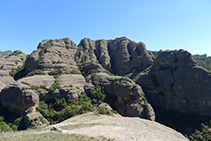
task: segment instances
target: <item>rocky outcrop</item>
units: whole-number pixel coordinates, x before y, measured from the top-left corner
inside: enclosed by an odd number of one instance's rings
[[[31,110],[33,111],[31,111],[24,116],[24,123],[26,128],[31,127],[42,128],[48,125],[49,125],[48,119],[47,121],[40,113],[35,111],[35,109],[31,107],[30,111]]]
[[[26,54],[21,52],[22,51],[17,50],[16,51],[1,58],[0,59],[0,70],[4,70],[9,72],[13,70],[13,71],[16,70],[22,66],[24,61],[25,61],[26,57]]]
[[[53,125],[53,127],[58,128],[61,133],[66,134],[80,134],[95,137],[103,136],[111,140],[120,141],[158,141],[156,140],[165,141],[187,141],[189,140],[180,133],[168,127],[155,122],[143,119],[132,117],[134,118],[128,117],[123,117],[119,115],[112,116],[102,115],[97,115],[92,113],[88,113],[88,114],[79,115],[69,119],[63,122]],[[73,127],[77,127],[78,128],[73,128]],[[52,130],[52,125],[51,128]]]
[[[24,112],[29,108],[38,104],[39,104],[39,98],[38,93],[32,90],[22,90],[22,87],[20,85],[16,84],[13,84],[9,85],[2,90],[0,94],[0,101],[2,106],[5,107],[6,107],[14,111],[18,114],[23,115]]]
[[[1,58],[11,53],[13,53],[9,50],[7,51],[0,51],[0,58]]]
[[[149,101],[153,104],[161,107],[167,110],[174,110],[182,112],[190,113],[194,113],[210,115],[211,109],[211,99],[210,95],[211,91],[211,72],[206,70],[203,68],[199,67],[189,52],[182,50],[177,51],[163,51],[159,52],[154,64],[150,70],[144,73],[141,73],[133,79],[135,81],[142,86],[143,90],[147,95]]]
[[[81,40],[80,44],[78,45],[79,47],[76,53],[76,62],[80,64],[80,63],[84,63],[88,61],[94,62],[98,62],[106,69],[115,74],[122,75],[126,74],[130,72],[134,69],[144,70],[149,67],[152,63],[153,62],[152,58],[148,53],[145,46],[143,42],[137,43],[130,40],[125,37],[121,37],[123,38],[117,38],[114,40],[101,40],[93,41],[89,39],[85,38],[86,39]]]
[[[114,96],[118,99],[117,100],[115,103],[115,105],[118,111],[121,115],[128,116],[139,117],[148,119],[153,120],[155,120],[155,116],[154,111],[151,106],[151,105],[142,100],[143,97],[144,99],[144,94],[140,86],[136,84],[131,80],[128,78],[117,76],[109,76],[108,74],[104,73],[96,73],[97,76],[101,85],[102,86],[103,86],[105,90],[109,95]]]
[[[65,39],[55,40],[43,40],[38,46],[37,50],[33,51],[30,55],[26,62],[25,69],[26,72],[29,72],[36,69],[50,69],[48,70],[55,69],[60,69],[64,71],[65,72],[70,72],[73,70],[77,70],[77,68],[76,64],[74,60],[74,55],[76,52],[78,47],[75,44],[75,43],[68,38],[63,38]]]
[[[15,81],[9,74],[9,72],[1,70],[0,71],[0,93],[2,89],[8,85],[11,84],[15,83]]]

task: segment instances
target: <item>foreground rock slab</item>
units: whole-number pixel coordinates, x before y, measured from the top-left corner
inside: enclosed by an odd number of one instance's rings
[[[133,140],[140,141],[174,141],[187,141],[188,139],[186,138],[180,133],[170,128],[160,124],[159,123],[135,117],[136,118],[127,117],[123,117],[119,115],[112,116],[102,115],[96,115],[92,113],[77,116],[69,119],[61,123],[51,126],[61,129],[61,133],[66,134],[80,134],[95,137],[103,136],[107,138],[119,141],[135,141]]]

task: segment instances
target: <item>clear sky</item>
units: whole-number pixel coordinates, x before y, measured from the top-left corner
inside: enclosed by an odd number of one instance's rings
[[[145,43],[148,50],[153,50],[157,51],[161,49],[164,50],[168,49],[172,50],[177,49],[183,49],[187,50],[193,54],[202,54],[206,53],[211,56],[211,0],[0,0],[0,51],[11,50],[13,51],[18,49],[28,54],[35,50],[40,41],[44,39],[58,39],[68,37],[77,44],[85,37],[95,40],[100,39],[113,39],[124,36],[132,40],[137,42],[141,41]]]

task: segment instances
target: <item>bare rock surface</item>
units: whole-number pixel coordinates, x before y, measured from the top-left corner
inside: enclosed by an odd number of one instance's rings
[[[103,136],[107,138],[112,139],[119,141],[127,140],[128,141],[135,141],[133,140],[140,141],[148,140],[151,141],[188,141],[188,139],[186,138],[180,133],[170,128],[160,124],[159,123],[147,120],[133,117],[134,118],[128,117],[123,117],[119,115],[114,116],[98,115],[94,115],[93,113],[90,113],[86,114],[74,117],[53,126],[60,129],[63,134],[81,134],[96,137]],[[52,126],[46,128],[50,129]]]
[[[13,70],[16,70],[23,65],[23,61],[24,62],[26,58],[26,54],[21,52],[22,51],[17,50],[16,51],[1,58],[0,59],[0,70],[5,70],[9,72]]]
[[[22,115],[25,111],[27,109],[38,104],[39,104],[39,97],[37,92],[32,90],[22,90],[22,87],[18,84],[10,84],[3,89],[0,94],[0,101],[2,106],[5,107],[6,107],[12,110],[18,114]]]
[[[154,63],[154,64],[150,70],[144,73],[141,73],[132,80],[136,81],[140,85],[147,94],[149,102],[153,104],[161,107],[166,110],[175,110],[180,112],[191,113],[195,113],[205,115],[210,115],[211,111],[211,95],[210,97],[211,89],[211,72],[203,68],[199,67],[189,52],[182,50],[177,51],[162,51],[158,53],[158,56]]]
[[[15,83],[15,79],[14,81],[13,76],[12,78],[9,74],[9,72],[1,70],[0,71],[0,93],[2,89],[8,85],[11,84]]]
[[[146,104],[145,101],[143,101],[139,103],[135,102],[136,100],[140,100],[143,98],[144,94],[140,86],[136,84],[130,79],[125,77],[117,76],[109,76],[108,74],[104,73],[98,73],[96,74],[99,80],[99,81],[104,88],[106,92],[112,96],[114,96],[118,99],[117,100],[115,103],[115,105],[117,109],[120,114],[126,116],[139,117],[148,119],[153,120],[155,120],[155,114],[153,109],[150,104]]]
[[[27,85],[24,85],[24,83],[27,84],[27,83],[31,86],[44,86],[44,84],[47,88],[51,87],[51,86],[54,82],[55,80],[53,76],[47,75],[35,75],[33,76],[25,77],[18,80],[17,82],[21,84],[22,84],[23,87]]]
[[[143,70],[150,66],[153,62],[152,58],[148,53],[145,46],[142,42],[137,43],[130,40],[125,37],[120,37],[122,38],[117,38],[113,40],[100,40],[94,41],[86,38],[82,40],[79,44],[79,48],[76,53],[76,61],[78,64],[83,63],[89,61],[94,62],[98,62],[106,69],[116,74],[120,75],[124,75],[128,73],[134,69],[138,69]]]

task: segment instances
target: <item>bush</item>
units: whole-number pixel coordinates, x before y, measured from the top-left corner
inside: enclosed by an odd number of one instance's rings
[[[48,74],[51,75],[59,75],[63,74],[63,71],[60,69],[56,70],[54,70],[49,72]]]
[[[101,100],[99,101],[104,101],[104,100],[106,96],[101,90],[103,89],[99,88],[97,90],[93,89],[92,88],[89,95],[91,99],[96,99],[97,101]]]
[[[27,74],[26,77],[30,76],[39,75],[43,75],[45,74],[41,71],[43,70],[37,69],[36,69],[32,71]]]
[[[4,117],[2,116],[0,116],[0,122],[3,122],[4,121]]]
[[[99,79],[98,78],[96,74],[94,73],[92,73],[92,77],[91,75],[93,85],[97,87],[97,89],[100,85]]]
[[[98,108],[99,114],[106,114],[107,112],[105,108],[104,107],[100,107]]]
[[[57,89],[61,90],[62,89],[58,82],[58,80],[55,80],[55,81],[49,89],[50,94],[51,93]]]
[[[11,126],[9,126],[4,122],[0,122],[0,132],[13,131],[10,127]]]

